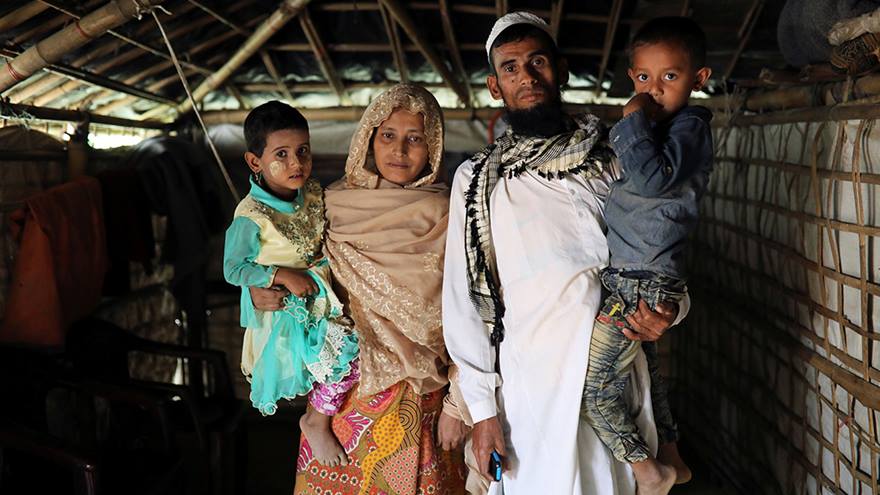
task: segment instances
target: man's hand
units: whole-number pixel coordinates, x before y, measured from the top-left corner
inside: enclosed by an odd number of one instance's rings
[[[629,340],[646,341],[655,341],[662,337],[666,330],[671,327],[678,313],[678,304],[665,301],[657,304],[656,311],[652,311],[644,301],[640,299],[638,303],[638,310],[630,316],[625,318],[634,331],[626,328],[622,330],[624,334]]]
[[[457,448],[464,440],[467,434],[468,429],[464,422],[445,413],[441,413],[438,423],[437,437],[437,442],[442,449],[448,451]]]
[[[641,110],[644,110],[649,120],[653,120],[661,107],[656,102],[650,94],[646,93],[639,93],[634,96],[628,101],[623,110],[623,116],[625,117],[631,113]]]
[[[283,309],[284,305],[283,299],[290,293],[285,288],[264,288],[250,287],[249,290],[254,308],[263,311],[275,311]]]
[[[480,474],[485,478],[491,481],[494,481],[488,472],[490,456],[493,449],[497,451],[502,458],[506,457],[505,444],[501,426],[497,416],[475,423],[472,434],[473,443],[472,448]]]

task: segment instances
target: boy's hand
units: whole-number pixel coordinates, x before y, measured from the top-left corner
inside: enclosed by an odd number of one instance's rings
[[[281,285],[298,297],[303,297],[318,293],[318,287],[312,278],[304,271],[281,267],[276,272],[274,280],[274,285]]]
[[[653,120],[661,107],[656,102],[650,94],[646,93],[639,93],[632,97],[623,109],[623,116],[625,117],[631,113],[641,110],[645,111],[646,116],[649,120]]]

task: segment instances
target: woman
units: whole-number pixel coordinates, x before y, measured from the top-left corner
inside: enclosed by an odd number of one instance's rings
[[[361,379],[333,421],[333,430],[351,459],[347,466],[326,467],[314,460],[308,443],[302,440],[297,466],[296,493],[374,493],[407,494],[422,493],[455,494],[464,492],[462,451],[444,452],[438,446],[449,448],[459,445],[466,431],[459,417],[453,419],[454,408],[444,408],[449,361],[442,337],[440,304],[448,209],[448,189],[442,180],[443,125],[441,109],[432,95],[419,86],[401,84],[383,93],[367,108],[352,141],[346,165],[346,176],[326,190],[325,199],[328,228],[325,249],[347,313],[354,321],[359,338]]]

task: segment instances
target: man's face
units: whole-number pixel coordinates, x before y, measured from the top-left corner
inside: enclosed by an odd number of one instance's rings
[[[527,37],[520,40],[507,43],[496,47],[493,52],[493,62],[496,75],[490,75],[487,79],[487,85],[493,98],[497,100],[502,98],[508,110],[527,110],[543,104],[559,101],[559,86],[567,81],[568,74],[563,62],[558,68],[554,63],[550,49],[542,39]]]

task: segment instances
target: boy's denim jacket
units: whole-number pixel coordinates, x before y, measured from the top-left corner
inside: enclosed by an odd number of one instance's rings
[[[608,228],[607,240],[611,255],[610,266],[620,270],[649,271],[680,279],[686,278],[682,257],[687,237],[695,227],[698,217],[698,203],[706,189],[713,162],[713,141],[709,123],[713,115],[707,108],[696,106],[686,106],[666,121],[656,124],[649,121],[643,111],[633,112],[617,123],[610,132],[610,143],[621,164],[622,178],[613,184],[605,206],[605,217]]]

